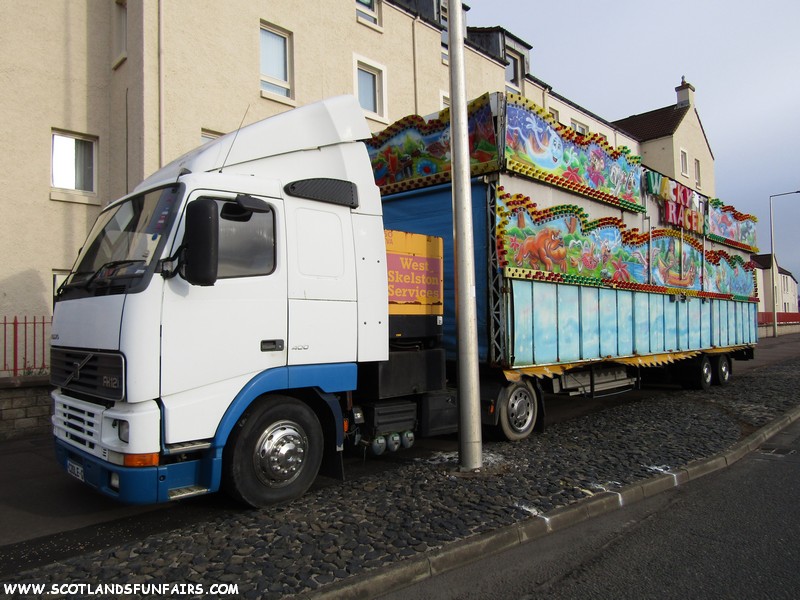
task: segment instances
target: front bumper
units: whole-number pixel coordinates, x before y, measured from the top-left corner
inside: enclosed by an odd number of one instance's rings
[[[57,461],[65,471],[70,471],[68,463],[81,468],[85,484],[108,496],[128,504],[150,504],[167,502],[176,497],[175,491],[192,487],[201,489],[208,493],[218,490],[221,461],[220,453],[206,453],[193,460],[152,467],[125,467],[113,464],[71,446],[60,439],[55,439],[55,450]],[[112,488],[112,480],[118,485]]]

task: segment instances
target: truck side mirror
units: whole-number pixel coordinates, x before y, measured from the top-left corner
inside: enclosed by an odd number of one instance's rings
[[[218,222],[219,218],[218,208],[215,201],[209,198],[202,198],[192,202],[187,206],[184,239],[183,276],[191,285],[206,286],[213,286],[217,279],[219,230]]]

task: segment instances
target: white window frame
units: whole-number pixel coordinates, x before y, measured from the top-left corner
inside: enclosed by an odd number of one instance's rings
[[[585,124],[578,121],[573,118],[570,123],[571,128],[580,134],[585,136],[589,134],[589,127]]]
[[[262,21],[260,26],[259,35],[259,86],[262,97],[280,101],[289,104],[294,104],[295,94],[293,80],[293,73],[294,69],[293,60],[293,42],[292,33],[277,27],[266,22]],[[260,55],[261,51],[261,38],[263,31],[284,39],[285,55],[286,80],[279,79],[264,73]],[[264,84],[285,90],[285,95],[262,87]]]
[[[685,149],[681,148],[679,152],[680,168],[681,175],[688,177],[689,173],[688,172],[688,164],[689,162],[688,157],[688,153]]]
[[[441,110],[445,109],[450,108],[451,104],[449,93],[450,92],[446,91],[440,90],[440,106]]]
[[[359,71],[363,71],[375,76],[376,88],[375,92],[376,112],[362,107],[367,117],[388,125],[387,70],[385,66],[359,55],[354,55],[354,60],[353,71],[355,95],[360,101],[359,78]]]
[[[701,189],[702,185],[701,172],[701,164],[699,159],[694,159],[695,177],[695,185],[697,189]]]
[[[357,22],[382,32],[382,4],[381,0],[371,0],[372,7],[370,8],[358,0],[355,0],[356,8],[356,18]]]
[[[97,196],[98,176],[98,138],[59,129],[51,129],[51,180],[51,199],[93,204],[98,204]],[[62,175],[56,173],[56,137],[91,143],[92,150],[92,181],[90,190],[79,189],[76,183],[71,186],[61,184],[65,183]],[[65,157],[61,157],[63,161]]]
[[[549,113],[553,118],[556,122],[560,123],[560,115],[558,110],[553,108],[549,108],[548,111]]]

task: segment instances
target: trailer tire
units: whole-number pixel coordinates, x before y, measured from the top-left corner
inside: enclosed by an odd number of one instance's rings
[[[323,448],[323,435],[321,426],[315,413],[304,403],[292,398],[281,396],[272,396],[259,399],[246,411],[233,430],[223,453],[223,486],[226,492],[236,499],[253,507],[265,507],[273,504],[285,502],[300,496],[310,487],[317,475],[322,460]]]
[[[707,355],[704,355],[694,363],[691,373],[691,387],[695,389],[707,391],[710,387],[713,379],[713,368]]]
[[[499,430],[508,441],[517,441],[527,438],[536,426],[539,415],[539,400],[535,388],[526,381],[522,380],[518,382],[512,382],[502,388],[498,400]]]
[[[727,354],[720,354],[715,356],[712,362],[713,372],[713,382],[715,385],[724,386],[729,383],[732,375],[731,362]]]

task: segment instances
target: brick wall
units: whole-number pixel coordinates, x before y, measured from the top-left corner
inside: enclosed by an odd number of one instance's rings
[[[47,377],[0,378],[0,441],[47,433],[51,430],[50,418],[52,411],[52,403],[49,395],[52,388],[49,384]]]

